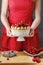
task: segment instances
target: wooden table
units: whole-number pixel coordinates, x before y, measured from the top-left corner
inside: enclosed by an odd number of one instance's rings
[[[11,58],[10,57],[8,61],[7,58],[2,56],[0,53],[1,57],[0,55],[0,65],[43,65],[43,58],[41,59],[41,63],[38,64],[38,63],[32,61],[32,58],[34,58],[29,56],[23,52],[19,52],[18,51],[17,56]]]

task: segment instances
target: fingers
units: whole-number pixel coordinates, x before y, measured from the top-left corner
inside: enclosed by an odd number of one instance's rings
[[[34,36],[34,30],[32,29],[30,29],[30,35],[29,33],[30,37],[32,37]]]
[[[7,32],[7,36],[12,37],[12,33],[11,30],[8,30]]]

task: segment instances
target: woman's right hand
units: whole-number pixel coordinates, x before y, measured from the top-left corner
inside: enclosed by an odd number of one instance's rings
[[[11,28],[10,28],[6,30],[6,32],[7,36],[12,37]]]

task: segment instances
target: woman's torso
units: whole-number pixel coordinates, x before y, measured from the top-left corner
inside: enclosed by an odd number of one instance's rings
[[[16,24],[21,22],[27,24],[25,23],[30,23],[31,20],[32,22],[32,15],[34,8],[34,2],[31,0],[8,0],[9,13],[9,23],[12,24]]]

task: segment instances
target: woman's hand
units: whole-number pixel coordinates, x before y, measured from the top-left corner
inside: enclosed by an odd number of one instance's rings
[[[34,36],[34,29],[30,28],[30,31],[29,36],[32,37]]]
[[[7,35],[8,37],[12,37],[11,28],[10,28],[6,30]]]

